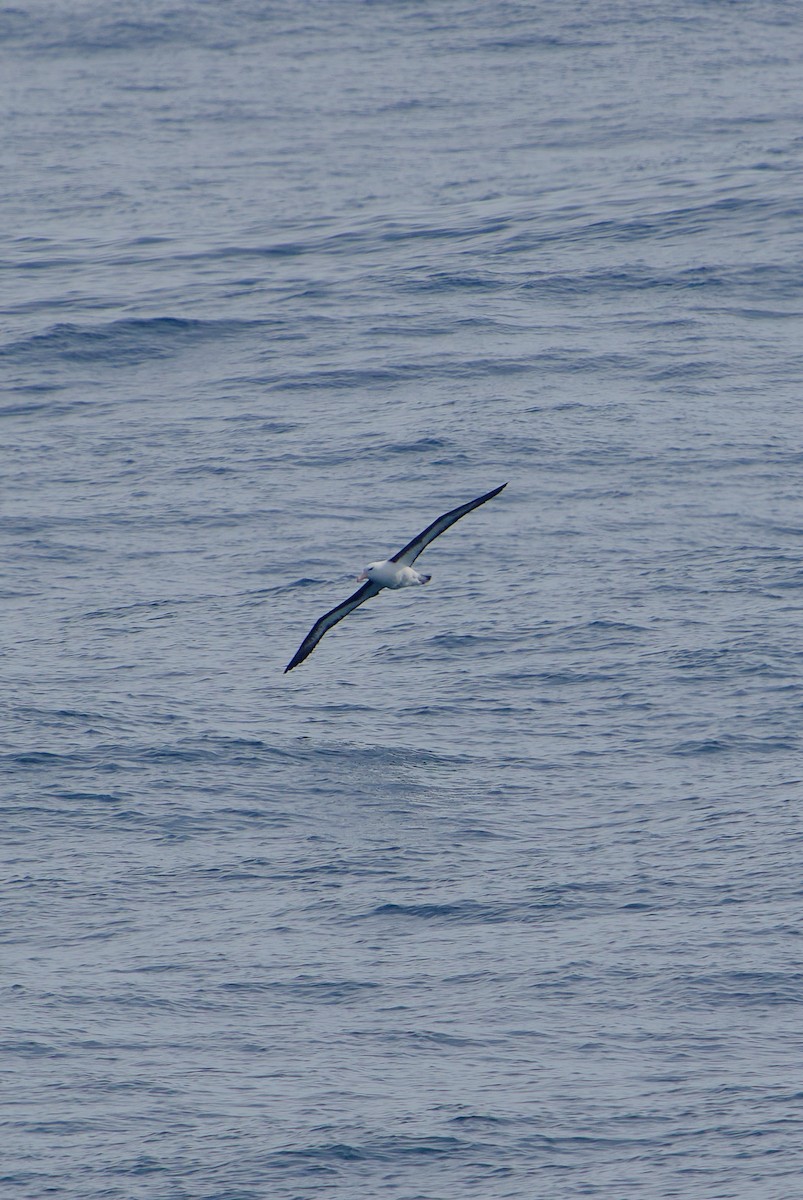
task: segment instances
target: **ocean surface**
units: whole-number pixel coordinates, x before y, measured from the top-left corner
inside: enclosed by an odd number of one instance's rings
[[[797,0],[278,1],[22,0],[0,6],[3,155],[0,348],[1,604],[0,1194],[4,1200],[665,1200],[798,1200],[803,1194],[803,688],[803,9]],[[387,557],[440,513],[508,481],[507,490],[448,531],[418,560],[431,585],[381,596],[347,617],[292,674],[282,671],[316,618],[351,593],[366,562]]]

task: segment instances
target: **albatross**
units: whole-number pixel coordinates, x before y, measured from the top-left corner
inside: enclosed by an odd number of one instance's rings
[[[471,511],[496,496],[506,487],[506,483],[441,515],[388,560],[370,563],[358,577],[363,584],[355,593],[318,619],[283,672],[290,672],[309,656],[327,632],[351,612],[386,588],[394,590],[410,586],[425,585],[432,577],[414,570],[412,565],[427,546],[452,525]]]

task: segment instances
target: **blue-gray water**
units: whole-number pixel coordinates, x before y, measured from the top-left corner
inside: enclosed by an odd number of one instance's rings
[[[0,85],[3,111],[2,546],[2,1195],[13,1200],[562,1200],[573,1197],[798,1200],[803,1184],[802,724],[803,14],[797,1],[333,3],[46,0],[0,8]],[[348,594],[365,562],[388,555],[439,513],[507,480],[507,491],[453,528],[418,561],[431,585],[379,597],[348,618],[289,676],[281,672],[316,617]]]

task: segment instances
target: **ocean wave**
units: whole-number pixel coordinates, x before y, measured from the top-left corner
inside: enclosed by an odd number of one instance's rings
[[[34,363],[40,366],[51,365],[55,362],[99,362],[115,367],[125,367],[151,358],[165,358],[207,342],[238,336],[264,327],[262,322],[215,319],[210,320],[167,317],[129,318],[98,324],[57,323],[47,330],[0,347],[0,358],[12,363]]]

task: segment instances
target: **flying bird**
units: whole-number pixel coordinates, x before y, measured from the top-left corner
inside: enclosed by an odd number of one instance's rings
[[[426,584],[432,577],[414,570],[412,565],[427,546],[452,525],[471,511],[499,494],[507,486],[506,482],[499,487],[440,516],[388,560],[369,564],[358,577],[363,584],[354,594],[318,619],[285,669],[286,674],[307,658],[328,631],[351,612],[386,588],[393,589]]]

